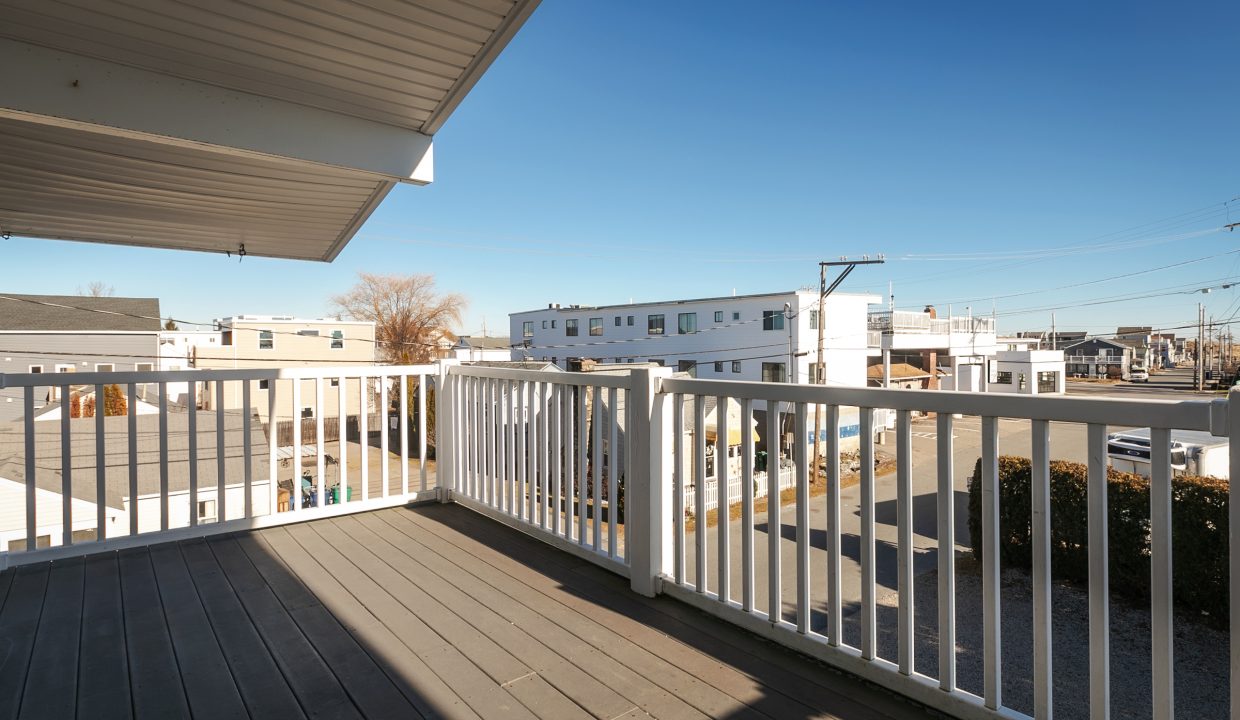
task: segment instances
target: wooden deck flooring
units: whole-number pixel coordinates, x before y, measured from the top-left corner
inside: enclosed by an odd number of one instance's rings
[[[417,718],[640,718],[928,718],[925,710],[666,598],[646,599],[630,592],[626,580],[455,505],[424,505],[27,566],[0,572],[0,718]]]

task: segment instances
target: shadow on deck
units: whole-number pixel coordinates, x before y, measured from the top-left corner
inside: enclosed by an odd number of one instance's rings
[[[455,717],[511,718],[628,717],[910,718],[931,716],[910,703],[666,598],[647,599],[629,591],[627,580],[458,506],[423,505],[26,566],[0,572],[0,718]]]

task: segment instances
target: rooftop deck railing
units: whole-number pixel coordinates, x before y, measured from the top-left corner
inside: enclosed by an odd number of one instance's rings
[[[423,500],[456,501],[628,578],[634,591],[647,595],[663,593],[959,718],[1030,717],[1004,703],[999,484],[1000,419],[1016,419],[1029,429],[1029,445],[1009,450],[1032,458],[1032,717],[1049,719],[1053,702],[1050,462],[1052,422],[1085,434],[1087,454],[1089,716],[1110,716],[1111,654],[1106,437],[1108,426],[1151,427],[1150,566],[1151,716],[1173,718],[1175,685],[1170,431],[1197,430],[1228,438],[1240,419],[1240,395],[1225,400],[1141,401],[850,388],[672,378],[669,368],[641,368],[625,374],[557,373],[441,364],[434,366],[81,374],[71,379],[44,375],[0,375],[0,387],[21,388],[25,415],[20,425],[25,515],[21,539],[3,559],[9,565],[188,536],[285,523]],[[982,684],[976,692],[960,687],[957,675],[955,459],[957,415],[980,418]],[[935,413],[934,493],[938,670],[932,677],[915,669],[913,413]],[[895,411],[895,652],[886,657],[879,642],[875,410]],[[35,420],[42,391],[54,385],[66,396],[84,385],[101,398],[116,383],[133,399],[141,382],[159,387],[154,434],[142,435],[143,409],[131,401],[123,418]],[[840,416],[844,408],[859,414],[859,599],[845,598],[840,463]],[[315,419],[334,412],[345,427],[352,409],[358,417],[354,435],[303,447],[296,429],[291,447],[282,448],[255,427],[280,416],[284,397],[298,416],[308,394]],[[708,436],[707,397],[719,408],[740,404],[740,482],[730,462],[716,462],[713,479],[707,477],[708,444],[731,437],[729,412],[718,413],[712,441]],[[811,525],[811,432],[820,409],[825,427],[825,524]],[[760,476],[755,463],[758,442],[791,467],[795,499],[785,506],[778,472]],[[187,382],[192,389],[184,422],[171,420],[165,400],[171,382]],[[1232,535],[1229,556],[1232,617],[1240,612],[1239,550]],[[845,629],[845,606],[856,602],[859,641],[849,642]],[[708,526],[708,492],[686,492],[713,486],[721,521]],[[376,436],[366,420],[373,404],[384,426]],[[766,482],[765,518],[756,506],[757,482]],[[781,551],[785,528],[795,549],[789,565]],[[56,527],[54,547],[39,547],[45,527]],[[1232,675],[1240,668],[1240,643],[1232,636]],[[725,506],[739,506],[739,523],[727,522]],[[203,518],[203,498],[215,501],[214,518]],[[1240,470],[1240,451],[1231,449],[1231,472]],[[184,483],[172,481],[177,463],[185,466]],[[437,443],[428,444],[432,408]],[[266,413],[254,401],[265,391]],[[810,538],[826,532],[822,548]],[[142,492],[154,476],[155,492]],[[93,522],[95,536],[81,539]]]

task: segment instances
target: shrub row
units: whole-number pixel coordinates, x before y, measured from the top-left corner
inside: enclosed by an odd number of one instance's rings
[[[1172,479],[1173,592],[1179,608],[1206,616],[1209,623],[1226,627],[1228,616],[1228,480],[1183,476]],[[1147,478],[1108,468],[1108,532],[1111,591],[1136,602],[1150,597],[1150,492]],[[1051,568],[1054,577],[1084,585],[1088,578],[1087,465],[1054,460],[1050,464]],[[999,459],[999,534],[1000,562],[1006,566],[1028,568],[1032,563],[1031,512],[1031,462],[1026,458],[1004,456]],[[974,556],[981,561],[981,459],[969,481],[969,528]]]

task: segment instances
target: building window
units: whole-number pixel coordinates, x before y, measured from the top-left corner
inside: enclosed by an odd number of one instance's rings
[[[566,336],[578,336],[578,319],[567,319],[565,325],[565,332]]]
[[[29,373],[34,374],[39,374],[43,373],[43,365],[30,365],[29,368]]]
[[[95,364],[95,372],[114,372],[114,364]]]
[[[614,325],[619,328],[622,324],[622,320],[621,316],[615,316],[614,319]]]
[[[635,322],[635,316],[631,315],[630,315],[628,316],[627,317],[627,323],[626,321],[627,326],[634,326]]]
[[[314,417],[314,407],[307,406],[302,408],[301,413],[301,418],[306,419]]]
[[[298,335],[309,337],[317,337],[320,335],[320,331],[316,329],[303,329],[298,331]]]
[[[714,322],[719,323],[723,322],[723,311],[715,311],[714,316]]]
[[[715,361],[714,364],[714,373],[723,373],[723,361]]]
[[[762,382],[782,383],[787,381],[785,363],[772,363],[764,362],[762,365]]]
[[[260,330],[259,333],[258,349],[263,350],[268,350],[273,349],[274,345],[273,334],[272,330]]]
[[[697,332],[697,322],[696,313],[678,313],[678,334],[692,334]]]
[[[268,390],[270,385],[270,381],[266,379],[258,380],[258,388],[261,390]]]
[[[653,335],[664,335],[664,315],[648,315],[648,334]]]
[[[548,327],[548,321],[543,319],[542,324],[542,329],[547,329]]]
[[[340,330],[333,330],[331,336],[330,349],[344,349],[344,333]]]
[[[554,329],[557,327],[557,321],[553,319],[550,324],[551,328]]]
[[[599,318],[589,318],[589,336],[603,336],[603,320],[600,316]]]
[[[1038,385],[1038,393],[1054,393],[1057,389],[1058,373],[1053,371],[1043,371],[1037,373]]]
[[[733,312],[732,315],[732,320],[735,321],[739,321],[741,316],[740,312]]]
[[[202,500],[197,502],[198,517],[200,521],[216,521],[216,504],[215,500]]]
[[[153,371],[154,367],[152,363],[137,363],[135,367],[136,371],[141,372],[149,372]]]
[[[329,387],[339,387],[340,382],[340,378],[329,378]]]
[[[680,360],[678,363],[678,371],[688,373],[690,377],[697,378],[697,369],[696,362],[691,360]]]
[[[814,330],[818,330],[819,317],[818,310],[811,308],[809,316],[809,329]]]
[[[534,325],[533,321],[524,321],[522,327],[522,337],[532,337],[534,334]]]
[[[774,311],[763,311],[763,331],[778,330],[784,330],[784,315],[782,310],[776,310]]]
[[[995,384],[1012,384],[1012,371],[998,371],[996,377]]]
[[[732,373],[740,373],[742,370],[742,361],[732,361],[731,365],[731,369]]]

